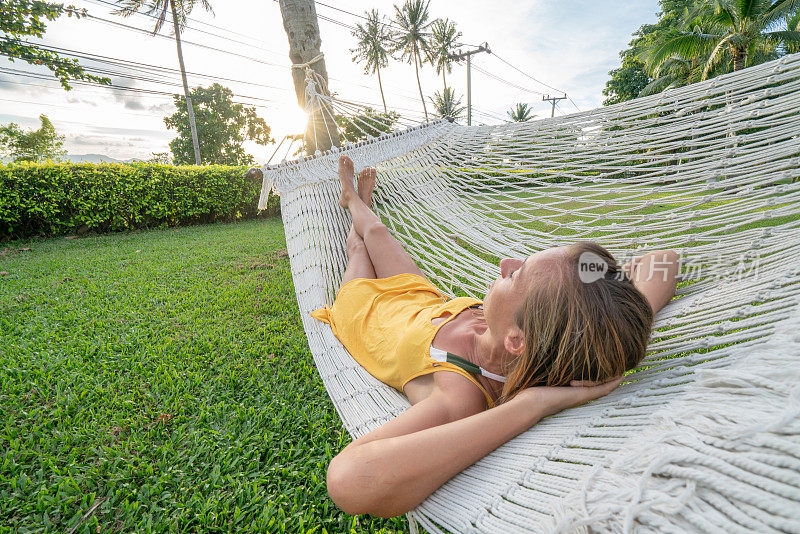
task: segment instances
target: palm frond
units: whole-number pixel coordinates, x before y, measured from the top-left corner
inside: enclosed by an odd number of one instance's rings
[[[735,36],[735,34],[729,34],[719,41],[707,59],[704,66],[701,79],[704,80],[708,78],[708,74],[713,67],[718,64],[725,48]]]
[[[788,18],[796,15],[800,8],[800,0],[776,0],[763,14],[758,21],[762,29],[771,29],[781,24]]]
[[[639,96],[647,96],[659,93],[674,86],[675,78],[671,75],[664,75],[654,79],[640,91]]]
[[[379,14],[375,8],[369,12],[365,11],[367,21],[364,25],[358,23],[352,33],[358,40],[357,47],[351,50],[355,62],[364,62],[364,74],[374,73],[378,69],[388,66],[390,33],[387,29],[387,25],[381,22]]]
[[[433,105],[437,114],[441,117],[450,117],[454,119],[458,119],[463,114],[465,107],[461,105],[461,98],[456,99],[454,90],[450,87],[446,87],[442,93],[436,91],[433,98],[429,97],[429,99]]]
[[[513,122],[526,122],[531,119],[535,117],[531,109],[527,103],[517,103],[515,107],[507,111],[507,114]]]
[[[400,53],[400,59],[412,63],[416,57],[424,55],[428,57],[430,47],[428,30],[432,23],[428,21],[429,15],[428,8],[430,0],[407,0],[402,7],[395,5],[395,22],[401,29],[393,33],[395,44],[391,53]]]
[[[672,35],[661,42],[656,42],[636,57],[644,62],[650,74],[657,72],[662,63],[671,57],[676,56],[688,59],[693,57],[704,56],[706,51],[717,43],[722,36],[712,34],[693,32],[681,32],[675,30],[669,33]]]
[[[800,31],[796,30],[785,30],[781,31],[775,31],[763,34],[761,39],[775,46],[779,46],[796,45],[800,44]]]
[[[761,7],[763,5],[763,1],[759,0],[738,0],[737,10],[742,20],[754,20],[762,14]]]
[[[170,2],[174,2],[175,9],[177,14],[177,20],[179,28],[182,29],[186,26],[186,19],[196,5],[199,4],[207,11],[214,13],[211,3],[207,0],[117,0],[116,5],[120,7],[111,13],[127,17],[139,12],[157,19],[153,32],[154,35],[160,32],[167,19],[170,9]]]
[[[452,62],[450,56],[455,48],[458,39],[462,36],[462,32],[457,30],[455,24],[447,19],[438,19],[432,24],[431,40],[430,44],[431,50],[430,57],[436,69],[437,74],[444,70],[448,73],[452,72]]]

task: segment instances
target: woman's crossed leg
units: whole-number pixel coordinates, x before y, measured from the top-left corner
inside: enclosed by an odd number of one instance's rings
[[[392,236],[387,228],[370,208],[372,191],[374,187],[376,172],[374,168],[365,169],[359,175],[357,192],[353,184],[354,172],[353,163],[348,156],[341,156],[339,160],[339,174],[342,185],[342,191],[339,201],[340,205],[350,211],[353,220],[347,239],[348,264],[342,281],[342,285],[355,278],[384,278],[403,273],[425,276],[397,239]]]
[[[373,279],[377,277],[371,260],[365,244],[360,235],[356,232],[353,224],[351,224],[346,241],[346,249],[348,257],[348,263],[341,282],[341,286],[356,278],[369,278]],[[372,198],[372,192],[374,188],[375,180],[375,169],[365,169],[358,175],[358,196],[367,206],[371,206]]]

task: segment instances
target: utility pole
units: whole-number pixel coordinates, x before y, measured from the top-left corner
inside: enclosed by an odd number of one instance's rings
[[[471,56],[478,53],[483,52],[491,53],[488,43],[486,41],[475,50],[464,52],[459,51],[458,53],[450,54],[449,58],[454,61],[460,61],[466,58],[467,60],[467,124],[471,126]]]
[[[555,109],[556,101],[566,99],[567,97],[566,93],[565,92],[563,97],[551,97],[548,95],[543,95],[542,101],[551,101],[552,103],[551,118],[554,117],[554,111]]]

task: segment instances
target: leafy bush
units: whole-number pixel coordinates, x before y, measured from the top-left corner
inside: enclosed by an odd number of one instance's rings
[[[235,220],[275,215],[280,212],[277,197],[271,197],[267,210],[257,210],[262,181],[245,178],[246,167],[212,166],[173,166],[143,163],[129,164],[48,163],[20,163],[0,165],[0,238],[20,238],[35,235],[51,236],[90,231],[104,232],[138,228],[162,227]]]

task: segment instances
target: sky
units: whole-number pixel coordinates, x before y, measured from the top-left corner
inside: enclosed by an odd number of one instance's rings
[[[472,77],[473,124],[497,124],[508,118],[505,112],[518,102],[530,103],[538,120],[550,116],[551,106],[541,95],[567,93],[571,99],[558,101],[557,116],[601,106],[608,71],[620,65],[619,55],[640,25],[657,21],[658,0],[430,0],[431,17],[454,20],[466,46],[487,42],[493,53],[474,55]],[[252,104],[272,129],[272,136],[279,141],[287,134],[302,132],[305,118],[297,103],[291,78],[288,45],[277,0],[212,0],[214,15],[197,6],[181,36],[190,87],[207,86],[216,81],[232,89],[237,101]],[[175,111],[171,96],[75,85],[71,91],[64,91],[55,78],[39,79],[9,73],[6,69],[47,74],[48,69],[0,58],[0,124],[15,122],[25,128],[39,128],[38,115],[45,113],[64,137],[68,154],[103,154],[118,159],[147,159],[153,152],[165,152],[176,131],[167,130],[162,119]],[[116,22],[152,31],[154,20],[140,14],[125,18],[113,14],[109,0],[73,0],[72,4],[103,20],[62,17],[48,24],[43,43],[60,48],[172,69],[156,73],[82,60],[82,64],[114,70],[113,85],[171,93],[182,92],[175,43],[168,28],[162,29],[160,37],[112,24]],[[321,18],[319,25],[331,90],[342,97],[382,107],[377,79],[351,60],[355,43],[350,29]],[[381,74],[388,107],[413,120],[423,114],[413,66],[393,60]],[[381,14],[392,15],[394,1],[327,0],[317,3],[317,14],[351,26],[364,20],[339,10],[362,15],[366,9],[377,8]],[[466,64],[455,65],[446,80],[466,105]],[[442,90],[442,77],[427,63],[420,76],[425,97]],[[266,163],[278,145],[260,146],[249,142],[244,146],[261,163]],[[147,81],[124,78],[125,74],[146,77]],[[285,156],[282,148],[273,162]],[[229,81],[211,79],[202,75],[225,78]]]

